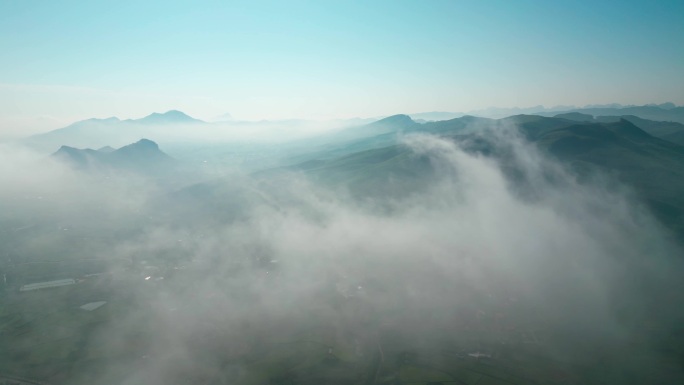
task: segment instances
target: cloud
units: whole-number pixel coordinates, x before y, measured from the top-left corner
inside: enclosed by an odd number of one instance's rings
[[[81,381],[118,378],[123,383],[162,383],[177,381],[250,382],[286,371],[283,363],[292,358],[306,368],[330,350],[350,365],[347,372],[364,376],[380,344],[390,362],[406,349],[438,352],[441,340],[458,350],[476,348],[492,352],[505,351],[502,344],[522,345],[527,332],[542,340],[536,353],[555,360],[551,367],[601,366],[607,378],[620,378],[623,372],[641,378],[643,366],[629,366],[622,347],[638,340],[647,322],[668,330],[681,319],[680,311],[670,305],[679,298],[680,249],[669,241],[663,228],[622,189],[611,187],[608,180],[580,184],[572,174],[518,138],[496,130],[485,134],[490,142],[506,156],[501,160],[475,153],[454,142],[430,136],[408,136],[404,142],[418,155],[428,157],[438,176],[422,193],[391,201],[393,211],[358,203],[294,174],[268,183],[239,178],[228,180],[269,198],[245,201],[244,216],[220,225],[189,227],[182,218],[147,222],[136,232],[121,238],[99,254],[114,259],[135,261],[134,272],[115,274],[110,297],[113,318],[92,334],[88,347],[106,358],[103,364],[79,374]],[[10,167],[2,169],[3,179],[35,191],[37,182],[56,184],[78,197],[102,203],[107,211],[129,205],[129,187],[110,192],[71,189],[73,174],[35,173],[24,184]],[[647,346],[636,351],[646,364],[660,369],[660,352]],[[157,191],[144,188],[135,201],[147,202]],[[316,376],[311,371],[292,369],[301,376]],[[384,336],[391,332],[398,336],[393,343]],[[283,353],[286,344],[296,350]],[[231,200],[230,192],[218,199]],[[150,271],[148,282],[140,275]]]

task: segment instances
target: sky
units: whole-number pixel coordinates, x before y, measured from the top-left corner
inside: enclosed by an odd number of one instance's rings
[[[584,1],[562,2],[536,1],[207,1],[119,1],[115,2],[0,0],[0,136],[27,134],[57,128],[74,121],[95,117],[139,118],[150,113],[178,109],[195,117],[208,120],[227,113],[238,119],[338,119],[433,111],[463,112],[490,107],[522,107],[611,103],[636,104],[671,102],[684,105],[684,1]]]

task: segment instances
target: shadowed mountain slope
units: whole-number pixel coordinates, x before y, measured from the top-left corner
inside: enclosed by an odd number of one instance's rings
[[[645,106],[615,107],[581,108],[572,109],[567,111],[543,112],[539,112],[538,115],[551,116],[557,116],[558,114],[579,113],[596,117],[603,116],[621,116],[630,115],[645,119],[656,121],[667,121],[676,122],[684,124],[684,107],[679,107],[672,105],[651,106],[647,105]]]
[[[623,119],[632,123],[648,133],[656,137],[667,140],[680,145],[684,145],[684,124],[670,121],[656,121],[642,118],[633,115],[611,116],[594,116],[586,114],[582,114],[577,112],[569,113],[556,115],[555,117],[579,122],[590,123],[596,122],[609,123],[617,122]]]
[[[620,180],[635,189],[638,194],[653,210],[657,217],[684,236],[684,147],[653,136],[626,120],[613,123],[598,123],[572,126],[546,133],[537,140],[539,147],[565,162],[571,167],[582,174],[596,170],[616,176]]]
[[[526,115],[520,115],[495,121],[499,129],[508,130],[518,129],[526,139],[534,143],[542,151],[560,160],[581,177],[599,174],[616,178],[632,188],[663,222],[684,238],[684,147],[651,135],[627,120],[610,123],[578,123],[570,120]],[[429,182],[434,170],[428,159],[413,154],[408,147],[398,144],[380,148],[373,148],[332,159],[321,159],[304,162],[291,168],[304,172],[314,179],[332,186],[348,188],[352,193],[361,196],[394,196],[409,193]],[[450,121],[454,129],[441,131],[442,136],[460,142],[470,150],[500,159],[506,156],[498,146],[486,134],[463,132],[462,122]]]

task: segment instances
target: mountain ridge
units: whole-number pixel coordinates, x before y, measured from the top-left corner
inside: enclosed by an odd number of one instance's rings
[[[207,123],[203,121],[192,117],[179,110],[170,110],[164,113],[160,113],[154,112],[140,119],[132,120],[134,122],[146,124],[186,124]]]
[[[134,143],[115,149],[108,146],[98,150],[88,149],[80,149],[73,147],[64,145],[57,151],[51,155],[51,158],[56,159],[67,164],[76,169],[85,170],[97,170],[101,171],[105,170],[109,171],[114,170],[127,170],[145,172],[159,171],[168,169],[174,165],[174,160],[162,151],[156,143],[147,139],[141,139]]]

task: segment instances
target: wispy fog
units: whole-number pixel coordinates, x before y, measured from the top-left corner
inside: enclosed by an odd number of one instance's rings
[[[580,383],[600,367],[604,381],[651,382],[653,373],[681,376],[677,367],[659,364],[669,348],[653,341],[682,322],[682,310],[670,305],[681,301],[681,253],[668,234],[625,189],[606,177],[580,183],[574,175],[507,130],[487,132],[488,140],[507,154],[497,160],[435,136],[407,136],[404,141],[417,158],[427,158],[436,172],[420,190],[398,198],[358,197],[320,185],[297,172],[267,176],[240,175],[171,192],[141,177],[84,174],[45,158],[4,148],[0,154],[0,176],[4,245],[1,257],[17,263],[21,250],[32,250],[31,260],[69,259],[68,251],[86,246],[92,258],[109,260],[109,279],[95,282],[93,294],[74,297],[108,301],[102,322],[80,332],[90,360],[73,366],[60,375],[71,383],[161,384],[166,383],[290,383],[272,376],[282,366],[295,383],[381,383],[394,379],[393,366],[409,353],[434,363],[471,359],[467,354],[476,352],[500,359],[531,354],[531,366],[547,366],[566,374],[572,383]],[[196,207],[216,213],[240,198],[222,221],[199,223],[178,213],[174,199],[203,200],[208,195],[193,196],[197,190],[211,189],[214,201]],[[315,369],[322,359],[334,374],[326,377]],[[30,345],[12,348],[17,354],[30,350]],[[70,231],[79,234],[64,241]]]

